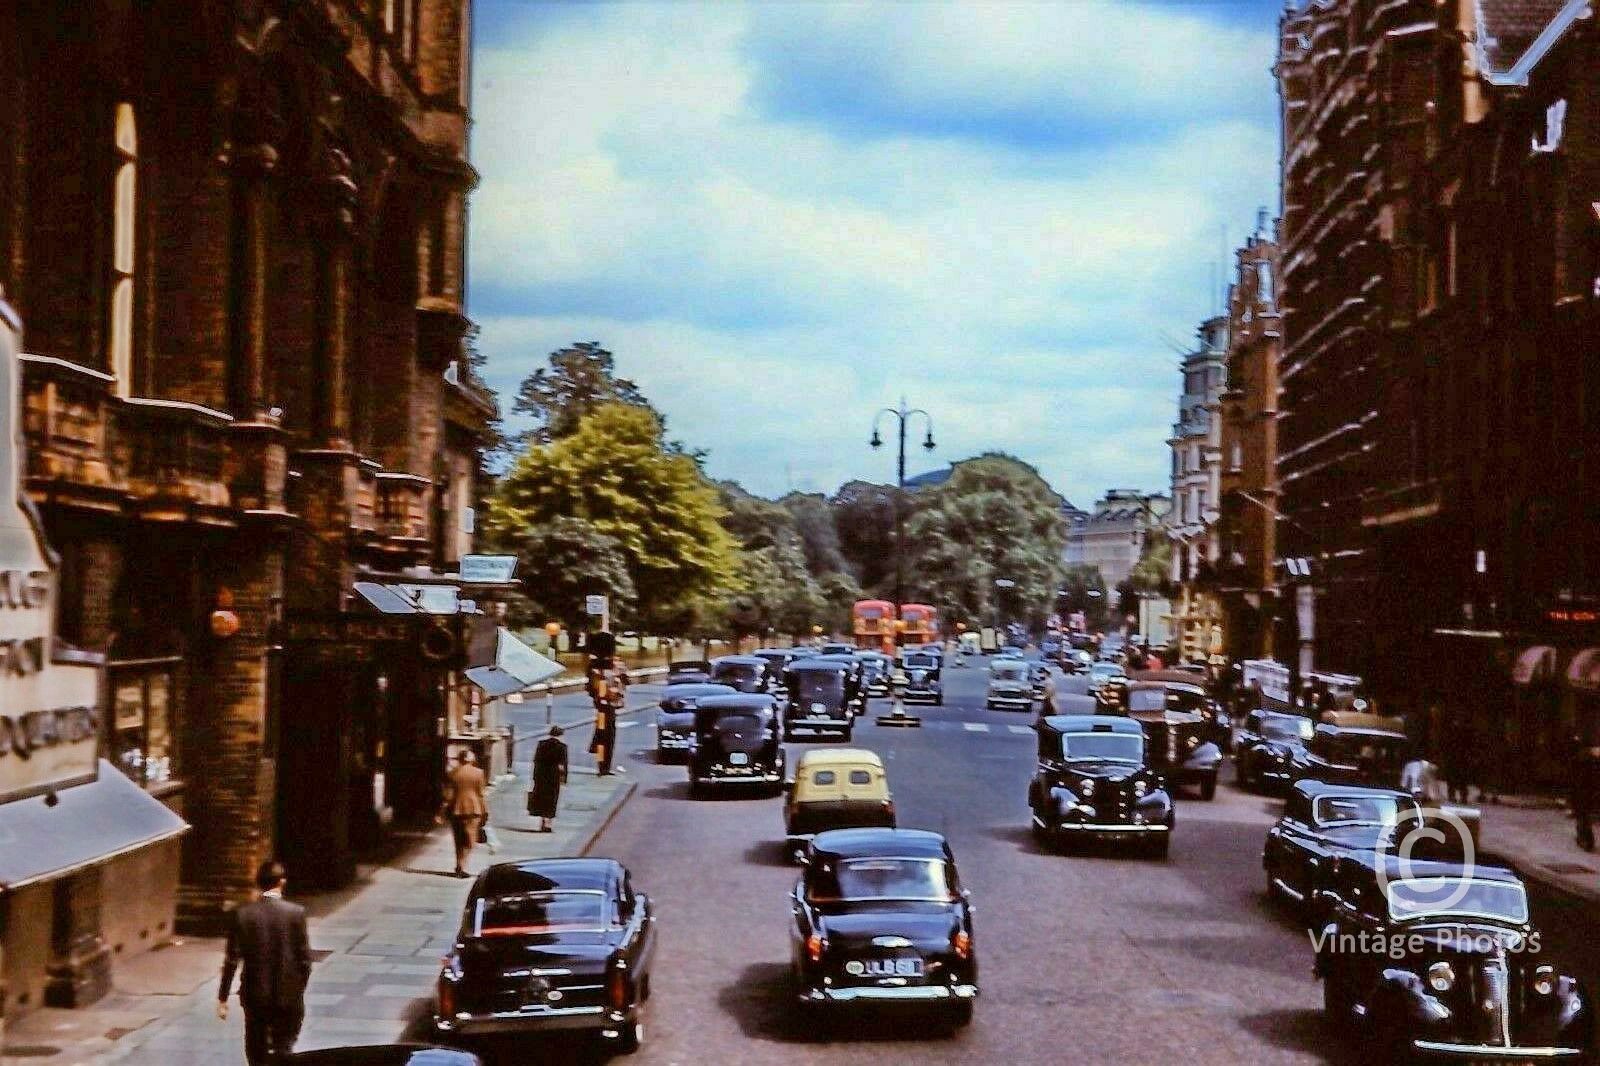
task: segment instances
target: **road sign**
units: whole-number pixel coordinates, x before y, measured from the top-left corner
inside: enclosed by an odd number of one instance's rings
[[[481,582],[488,583],[509,581],[512,577],[517,563],[517,557],[509,555],[466,555],[460,559],[460,579],[464,582]]]
[[[603,616],[607,614],[608,610],[607,597],[603,595],[588,595],[585,599],[585,614],[593,616]]]

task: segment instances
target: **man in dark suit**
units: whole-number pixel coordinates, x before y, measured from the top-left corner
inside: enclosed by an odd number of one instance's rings
[[[290,1056],[304,1020],[304,992],[310,976],[311,958],[304,908],[283,899],[286,875],[282,864],[268,860],[258,869],[256,880],[260,898],[235,909],[228,934],[217,1008],[218,1017],[226,1020],[234,975],[242,963],[239,996],[245,1017],[245,1053],[248,1066],[262,1066]]]

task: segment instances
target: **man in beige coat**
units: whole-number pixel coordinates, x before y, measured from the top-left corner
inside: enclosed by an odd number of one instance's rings
[[[463,878],[470,876],[465,868],[466,860],[477,840],[488,811],[485,795],[486,777],[482,769],[475,765],[475,754],[469,748],[458,755],[459,764],[448,773],[444,802],[436,821],[449,817],[454,838],[455,854],[455,876]]]

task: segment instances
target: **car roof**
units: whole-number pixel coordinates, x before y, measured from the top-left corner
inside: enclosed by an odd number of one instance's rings
[[[746,655],[739,654],[721,656],[711,661],[713,666],[719,666],[724,664],[741,665],[764,665],[767,660],[755,655]]]
[[[764,693],[733,693],[735,694],[713,696],[700,701],[697,706],[697,711],[712,710],[772,710],[776,702],[774,696]]]
[[[1424,859],[1387,850],[1378,851],[1360,850],[1348,853],[1345,858],[1375,873],[1381,872],[1387,880],[1394,881],[1433,877],[1468,877],[1472,879],[1502,883],[1523,884],[1522,878],[1513,870],[1505,867],[1484,864],[1478,861],[1462,862],[1445,859]]]
[[[884,856],[943,859],[946,854],[946,840],[941,834],[925,830],[878,828],[849,828],[826,831],[817,835],[812,842],[812,853],[824,853],[841,858]]]
[[[753,651],[752,656],[761,658],[792,657],[799,654],[796,649],[764,648]]]
[[[1040,719],[1042,724],[1055,732],[1061,733],[1084,732],[1106,732],[1122,734],[1141,735],[1143,731],[1138,722],[1132,719],[1115,715],[1052,715]]]
[[[604,890],[622,873],[621,864],[610,858],[555,858],[499,863],[491,866],[479,875],[475,891],[482,896],[501,896],[520,893],[566,889],[591,890]]]
[[[852,663],[840,657],[811,657],[797,660],[789,664],[788,670],[797,671],[845,672]]]
[[[855,653],[851,652],[835,652],[814,656],[811,658],[823,661],[846,664],[853,664],[855,661]]]
[[[1303,779],[1296,782],[1293,787],[1295,791],[1311,799],[1328,796],[1383,797],[1396,797],[1411,798],[1409,793],[1397,789],[1332,783],[1313,779]]]
[[[881,768],[883,764],[881,757],[873,751],[859,748],[827,748],[808,750],[801,755],[797,765],[801,767],[808,767],[845,764],[850,765],[871,764]]]
[[[669,662],[669,670],[673,667],[692,666],[705,666],[709,665],[709,660],[699,659],[678,659]]]
[[[695,696],[712,696],[737,694],[737,690],[728,685],[706,682],[683,682],[666,685],[662,691],[662,700]]]

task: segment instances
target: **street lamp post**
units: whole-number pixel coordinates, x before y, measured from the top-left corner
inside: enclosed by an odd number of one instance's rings
[[[906,441],[908,425],[913,416],[921,415],[925,422],[926,431],[921,447],[930,452],[936,447],[933,437],[931,416],[923,409],[908,409],[903,396],[897,408],[884,408],[874,416],[873,430],[869,445],[875,449],[882,446],[883,440],[879,430],[880,423],[885,415],[893,416],[897,423],[898,447],[897,470],[897,491],[894,501],[895,541],[895,613],[897,621],[904,601],[903,548],[903,497],[906,472]],[[900,638],[897,632],[897,647]]]

